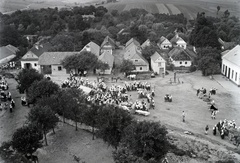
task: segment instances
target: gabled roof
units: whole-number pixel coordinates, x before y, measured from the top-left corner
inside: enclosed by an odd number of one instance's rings
[[[232,50],[231,50],[226,53],[222,58],[223,59],[224,59],[234,64],[239,67],[240,67],[240,45],[235,46]]]
[[[7,48],[11,51],[15,53],[19,51],[19,49],[9,44],[9,45],[6,46],[6,48]]]
[[[227,49],[233,46],[234,46],[234,42],[228,42],[224,41],[220,38],[218,38],[218,42],[222,45],[222,48],[226,50]]]
[[[37,56],[39,57],[41,55],[45,52],[47,52],[52,46],[48,41],[47,43],[39,44],[38,43],[33,45],[33,47],[26,53],[31,52]]]
[[[185,60],[192,60],[191,54],[190,56],[186,50],[179,47],[176,47],[174,48],[168,53],[169,57],[170,57],[174,60],[176,61]]]
[[[16,55],[16,53],[12,51],[8,48],[6,47],[8,46],[2,46],[4,47],[0,47],[0,60],[1,60],[8,57],[12,55]]]
[[[111,69],[113,66],[114,60],[114,56],[112,55],[110,51],[104,51],[99,57],[98,59],[105,63],[107,63]]]
[[[38,64],[41,65],[57,65],[61,64],[62,61],[65,57],[73,55],[78,54],[78,52],[45,52],[39,57]]]
[[[91,41],[91,43],[90,41],[87,45],[86,44],[80,52],[85,51],[89,51],[86,49],[89,49],[91,53],[95,54],[98,58],[100,51],[100,46],[95,43]]]
[[[162,58],[164,62],[166,62],[162,56],[157,52],[155,52],[151,57],[151,61],[152,59],[155,63],[157,60],[157,59]]]
[[[116,46],[116,44],[114,40],[108,36],[107,35],[101,45],[101,48],[106,45],[111,45],[114,49]]]
[[[140,47],[140,43],[136,40],[133,38],[131,38],[126,44],[125,48],[126,48],[133,43],[135,45]]]
[[[158,43],[161,44],[165,41],[169,42],[170,43],[171,43],[166,37],[162,36],[161,37]]]
[[[176,42],[182,41],[186,43],[181,37],[180,38],[178,34],[176,34],[170,41],[171,43],[176,44],[178,43]]]
[[[142,50],[143,49],[146,47],[151,45],[151,43],[149,39],[147,39],[141,46]]]
[[[142,56],[140,47],[135,45],[136,44],[132,44],[132,46],[129,46],[129,47],[124,54],[124,59],[129,60],[140,60],[137,62],[133,62],[134,65],[148,65],[148,61]]]

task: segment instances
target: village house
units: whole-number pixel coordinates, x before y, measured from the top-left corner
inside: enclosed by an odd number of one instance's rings
[[[140,43],[133,38],[131,39],[126,43],[124,57],[125,60],[131,60],[136,69],[133,71],[138,72],[149,71],[149,64],[148,62],[142,55],[140,44]]]
[[[16,57],[16,53],[20,50],[19,49],[11,45],[7,45],[7,46],[0,47],[0,65],[6,64],[7,63],[11,60]]]
[[[151,43],[149,39],[147,39],[141,46],[142,50],[143,49],[151,45]]]
[[[234,83],[239,86],[240,86],[240,45],[238,45],[233,48],[233,49],[228,51],[227,53],[222,56],[222,68],[221,73],[229,79]]]
[[[186,49],[187,45],[187,43],[180,37],[179,36],[177,32],[175,35],[170,41],[172,43],[173,47],[180,47],[184,49]]]
[[[98,57],[99,57],[100,53],[100,46],[95,43],[91,41],[91,43],[90,41],[87,45],[86,44],[80,52],[85,51],[90,52],[94,54]]]
[[[151,57],[151,67],[154,73],[157,73],[159,75],[163,75],[164,77],[165,73],[166,67],[166,62],[164,58],[157,52],[155,52]]]
[[[194,56],[195,54],[189,50],[184,49],[180,47],[176,47],[174,48],[170,51],[169,51],[168,55],[169,57],[169,61],[174,65],[176,69],[189,69],[192,64],[193,60],[194,60]]]
[[[39,57],[38,62],[39,67],[40,65],[40,72],[44,74],[50,74],[54,76],[55,75],[65,75],[70,73],[70,70],[66,70],[63,66],[61,62],[68,56],[74,55],[78,53],[79,52],[45,52]]]
[[[20,61],[21,61],[21,68],[25,68],[28,69],[32,68],[38,70],[36,71],[40,71],[40,68],[38,64],[38,60],[40,56],[41,55],[45,52],[46,52],[52,47],[50,43],[46,42],[48,43],[41,43],[37,42],[39,43],[35,43],[33,47],[22,57]]]
[[[158,43],[157,44],[160,49],[168,49],[172,47],[172,44],[168,39],[163,36],[162,35]]]
[[[108,69],[103,72],[100,71],[102,70],[98,70],[95,72],[99,73],[102,72],[100,73],[107,74],[111,74],[114,62],[114,57],[111,52],[112,51],[106,50],[99,56],[99,57],[98,59],[104,63],[105,63],[109,65],[109,69]]]
[[[102,53],[106,50],[110,50],[112,55],[113,51],[113,49],[114,51],[117,47],[116,43],[113,39],[108,36],[107,35],[102,43],[100,49],[101,47],[101,53]]]

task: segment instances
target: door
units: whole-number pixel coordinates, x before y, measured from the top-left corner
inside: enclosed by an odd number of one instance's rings
[[[25,69],[29,69],[32,68],[32,67],[31,63],[25,63],[24,66]]]

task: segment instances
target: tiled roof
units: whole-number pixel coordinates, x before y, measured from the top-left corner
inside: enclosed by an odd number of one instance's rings
[[[128,46],[132,44],[132,43],[135,44],[135,45],[140,47],[140,43],[136,40],[133,38],[132,38],[127,42],[125,47],[128,48]]]
[[[99,56],[99,60],[100,60],[105,63],[109,63],[108,64],[111,69],[113,66],[114,61],[114,57],[111,53],[110,51],[105,51]]]
[[[9,44],[9,45],[6,46],[6,48],[7,48],[13,52],[15,53],[19,51],[19,49]]]
[[[148,46],[150,46],[151,43],[149,39],[147,39],[141,46],[142,49]]]
[[[231,50],[226,53],[222,58],[223,59],[224,59],[234,64],[239,67],[240,67],[240,45],[235,46],[232,50]]]
[[[111,45],[114,49],[116,46],[116,44],[114,40],[108,36],[107,35],[101,45],[101,49],[104,45]]]
[[[40,44],[36,44],[28,51],[30,51],[35,54],[35,55],[39,57],[41,55],[45,52],[46,52],[53,46],[48,42],[46,43]]]
[[[192,57],[191,56],[186,50],[179,47],[176,47],[174,48],[168,53],[169,57],[170,57],[174,60],[192,60]]]
[[[155,52],[151,57],[151,59],[155,62],[158,58],[162,57],[160,58],[163,58],[164,62],[165,61],[163,57],[157,52]]]
[[[16,53],[12,51],[8,48],[5,46],[1,47],[0,48],[0,60],[1,60],[8,57],[12,55],[16,55]]]
[[[100,52],[100,46],[95,43],[91,41],[92,42],[90,42],[86,45],[84,47],[80,52],[85,51],[87,51],[87,48],[89,48],[90,52],[94,54],[98,57]]]
[[[175,44],[179,41],[181,41],[185,42],[182,38],[177,35],[179,34],[176,34],[170,41],[170,42]]]
[[[137,62],[133,62],[134,65],[148,65],[148,61],[142,56],[140,47],[139,47],[134,44],[131,47],[130,45],[128,49],[124,49],[127,51],[124,54],[124,59],[129,60],[140,60]]]
[[[62,61],[65,57],[77,54],[77,52],[45,52],[39,57],[38,64],[41,65],[57,65],[61,64]]]

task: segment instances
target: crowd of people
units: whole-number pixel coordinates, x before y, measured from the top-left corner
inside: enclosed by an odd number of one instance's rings
[[[153,97],[154,97],[154,89],[152,89],[150,84],[146,82],[134,81],[130,82],[126,82],[122,85],[114,84],[110,86],[107,86],[105,82],[101,80],[97,81],[90,81],[81,77],[74,76],[69,78],[62,83],[62,88],[71,87],[79,88],[81,85],[84,86],[88,87],[92,89],[88,96],[87,97],[86,102],[90,104],[91,103],[99,104],[100,105],[115,105],[130,111],[131,109],[138,110],[148,111],[150,107],[151,108],[155,109],[155,105]],[[138,94],[143,94],[145,95],[138,98],[147,98],[146,102],[144,99],[133,102],[133,101],[131,97],[132,96],[127,93],[131,91],[138,91]]]
[[[240,128],[237,128],[235,120],[228,120],[224,119],[226,120],[220,120],[213,128],[213,135],[216,135],[218,131],[222,139],[226,138],[225,137],[225,136],[229,136],[230,138],[230,140],[232,140],[232,136],[233,136],[231,133],[232,130],[239,130]]]

